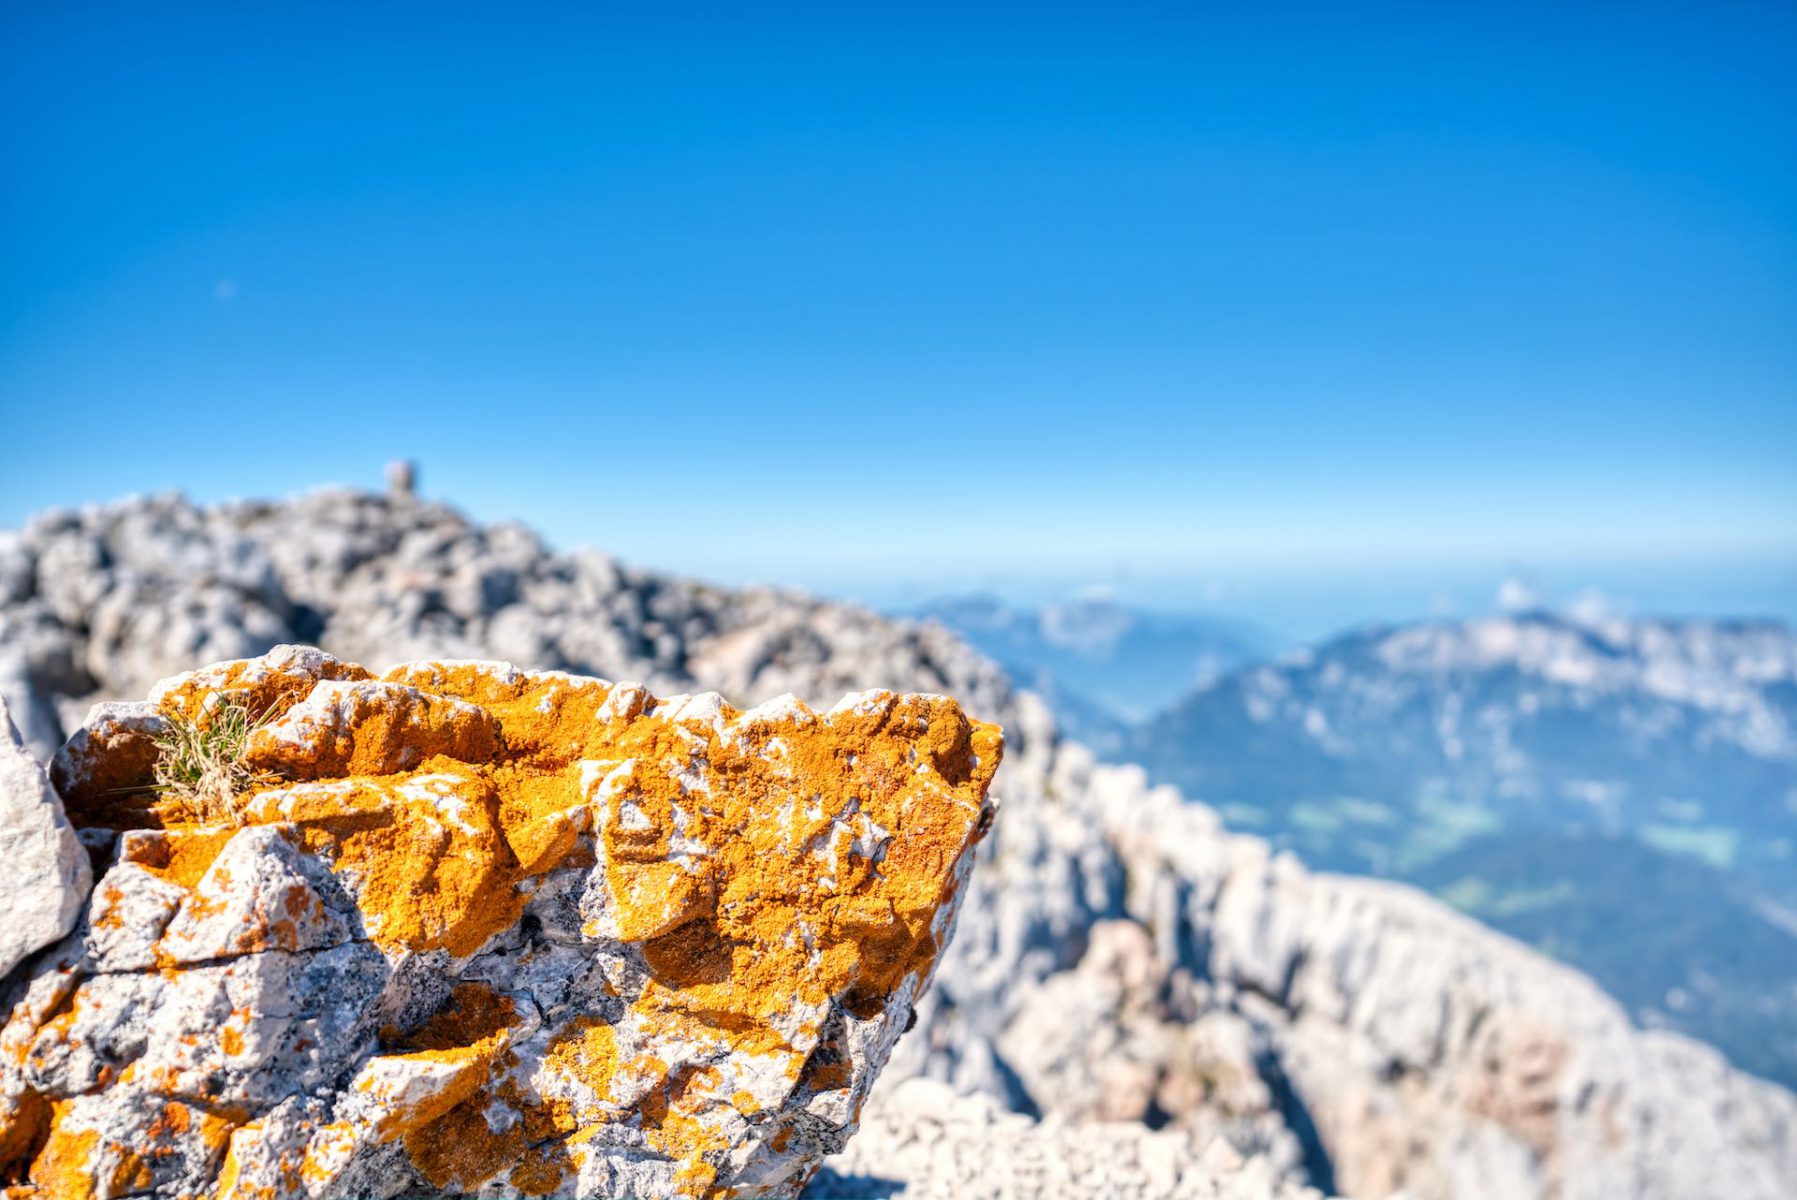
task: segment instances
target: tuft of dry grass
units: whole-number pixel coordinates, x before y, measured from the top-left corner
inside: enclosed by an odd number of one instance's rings
[[[167,717],[167,729],[156,737],[158,755],[154,770],[155,789],[181,802],[201,824],[236,824],[242,819],[241,791],[261,777],[244,762],[250,736],[272,718],[272,711],[257,717],[238,704],[223,704],[199,720],[173,716]]]

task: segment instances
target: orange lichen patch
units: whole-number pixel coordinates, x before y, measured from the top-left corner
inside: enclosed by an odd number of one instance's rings
[[[319,683],[303,700],[289,707],[279,719],[250,734],[244,758],[246,767],[288,779],[307,780],[359,775],[383,775],[411,768],[430,758],[441,757],[474,762],[490,762],[498,756],[497,727],[485,710],[461,700],[419,691],[413,687],[378,681],[328,681]]]
[[[129,832],[120,842],[120,861],[137,863],[169,882],[191,890],[205,874],[236,830],[231,827],[176,828]]]
[[[443,1119],[486,1083],[495,1061],[505,1052],[508,1031],[517,1020],[513,1002],[482,983],[464,983],[455,988],[448,1003],[417,1029],[403,1032],[390,1027],[382,1031],[382,1047],[403,1051],[374,1058],[357,1078],[356,1089],[378,1095],[386,1112],[375,1128],[381,1142],[407,1137]]]
[[[681,1195],[709,1196],[717,1174],[715,1166],[706,1160],[709,1153],[728,1149],[728,1140],[713,1123],[699,1119],[708,1103],[721,1099],[714,1091],[720,1077],[713,1068],[687,1066],[670,1072],[663,1063],[652,1061],[651,1066],[659,1070],[662,1082],[638,1102],[648,1143],[680,1165],[674,1179]]]
[[[50,1013],[39,1027],[38,1040],[47,1043],[67,1043],[71,1031],[75,1025],[84,997],[80,991],[72,990],[61,1003]]]
[[[573,1165],[565,1150],[552,1145],[532,1148],[513,1164],[508,1176],[511,1186],[521,1194],[527,1196],[552,1196],[558,1193],[567,1177],[572,1173]]]
[[[383,1142],[398,1139],[430,1125],[469,1098],[485,1082],[498,1043],[438,1051],[421,1051],[411,1055],[377,1057],[371,1060],[357,1078],[355,1087],[374,1096],[382,1105],[382,1116],[375,1125],[376,1136]]]
[[[551,1043],[543,1058],[543,1070],[558,1086],[552,1086],[545,1102],[533,1103],[526,1099],[523,1107],[527,1132],[535,1139],[573,1135],[584,1123],[615,1115],[618,1109],[611,1102],[612,1083],[620,1068],[616,1038],[612,1026],[593,1018],[577,1018]],[[565,1089],[568,1083],[587,1095],[587,1101],[578,1104],[570,1099]]]
[[[590,831],[590,820],[586,809],[582,807],[554,812],[506,827],[506,835],[522,875],[527,878],[558,868],[590,866],[594,860],[590,849],[583,847],[582,836]]]
[[[561,868],[590,866],[593,861],[590,838],[592,815],[577,777],[567,770],[547,774],[531,770],[528,763],[502,762],[494,766],[492,777],[501,798],[500,822],[524,878]]]
[[[509,1186],[528,1195],[553,1193],[574,1164],[568,1147],[583,1140],[603,1123],[628,1117],[627,1106],[612,1095],[614,1079],[629,1078],[634,1086],[628,1091],[664,1089],[668,1070],[659,1060],[643,1059],[621,1066],[614,1028],[594,1017],[575,1017],[549,1039],[538,1064],[536,1084],[526,1087],[518,1057],[507,1049],[493,1056],[488,1087],[445,1113],[434,1124],[408,1129],[405,1144],[420,1171],[438,1187],[472,1188],[487,1183],[509,1170]],[[505,1130],[493,1131],[483,1115],[497,1105],[518,1117]]]
[[[851,1074],[848,1062],[837,1056],[830,1057],[814,1059],[801,1078],[801,1083],[815,1091],[830,1091],[849,1086]]]
[[[402,1031],[390,1026],[381,1031],[382,1048],[405,1052],[454,1050],[490,1040],[514,1024],[517,1018],[513,1001],[482,982],[465,982],[454,987],[447,1003],[416,1029]]]
[[[351,778],[351,788],[326,794],[283,788],[251,799],[248,820],[292,819],[306,831],[308,848],[324,852],[361,881],[358,896],[383,943],[466,953],[516,918],[509,896],[522,879],[576,858],[583,830],[596,824],[607,856],[621,937],[642,941],[715,913],[719,936],[733,948],[729,987],[760,977],[782,982],[804,975],[825,995],[852,975],[868,995],[878,995],[929,962],[937,949],[928,930],[1000,755],[996,728],[968,723],[951,700],[935,697],[892,698],[821,720],[813,714],[741,725],[728,740],[716,731],[741,715],[727,704],[664,717],[644,692],[594,681],[499,670],[487,664],[432,664],[399,669],[386,681],[430,711],[462,713],[481,703],[499,731],[487,746],[474,720],[425,721],[405,728],[425,759],[421,773]],[[335,715],[347,726],[309,744],[315,764],[393,756],[393,714],[354,704]],[[798,918],[831,937],[823,974],[789,969],[810,951],[787,944]],[[452,776],[452,794],[433,800],[403,787],[424,773]],[[286,775],[327,773],[300,761],[308,747],[282,742]],[[753,987],[728,1006],[763,1016],[749,996],[784,1005],[786,993]],[[181,709],[205,704],[191,680],[163,699]],[[255,687],[292,696],[293,677],[270,671]],[[674,855],[675,840],[705,847],[705,856]],[[234,666],[213,672],[234,687],[244,675]],[[610,764],[610,775],[586,779],[582,766]],[[333,697],[369,685],[323,683]],[[455,706],[409,688],[441,688]],[[862,845],[879,836],[877,855]]]
[[[238,1151],[238,1139],[234,1136],[229,1139],[227,1151],[216,1179],[215,1195],[217,1200],[272,1200],[270,1188],[257,1187],[252,1194],[242,1187],[242,1163]]]
[[[446,948],[456,955],[471,955],[492,935],[515,924],[521,907],[516,863],[497,823],[497,799],[489,783],[465,763],[433,758],[422,772],[409,776],[353,780],[344,785],[302,785],[258,794],[245,812],[251,821],[292,821],[303,846],[349,877],[370,937],[393,950]]]
[[[116,1157],[112,1170],[108,1173],[105,1193],[110,1196],[122,1196],[132,1192],[146,1189],[153,1185],[155,1179],[150,1163],[132,1149],[115,1143],[110,1148]]]
[[[405,1134],[404,1144],[413,1164],[433,1187],[443,1190],[472,1190],[508,1171],[511,1188],[528,1197],[553,1195],[573,1170],[573,1161],[560,1143],[531,1146],[522,1123],[513,1124],[501,1131],[495,1131],[484,1116],[488,1098],[478,1094],[457,1105],[436,1122]]]
[[[406,664],[387,673],[384,680],[463,699],[484,709],[499,721],[510,756],[531,761],[536,775],[552,772],[583,758],[593,739],[598,712],[617,688],[601,680],[557,674],[524,672],[495,663],[438,663]]]
[[[121,905],[123,894],[112,881],[103,878],[95,889],[90,914],[90,928],[95,931],[107,931],[121,928],[124,923],[123,909]]]
[[[217,1111],[195,1110],[199,1112],[198,1123],[198,1133],[201,1141],[210,1152],[217,1153],[226,1147],[232,1133],[241,1124],[245,1114],[235,1111],[225,1110]]]
[[[132,790],[148,787],[159,752],[153,736],[133,723],[102,718],[78,731],[53,765],[55,782],[71,821],[79,827],[133,828],[156,827],[163,824],[161,796],[148,792]]]
[[[22,1178],[27,1167],[40,1153],[49,1134],[51,1117],[51,1103],[31,1087],[23,1087],[0,1122],[0,1179],[16,1182]]]
[[[365,681],[374,677],[364,668],[306,648],[283,647],[260,658],[225,662],[169,680],[152,692],[151,700],[164,712],[195,721],[221,703],[234,703],[259,718],[281,713],[310,694],[320,681]]]
[[[314,1130],[297,1169],[299,1179],[314,1185],[326,1185],[334,1178],[345,1160],[354,1153],[359,1131],[351,1122],[333,1122]]]
[[[54,1103],[50,1131],[44,1146],[31,1165],[29,1181],[49,1196],[75,1199],[92,1196],[96,1190],[93,1172],[100,1140],[98,1132],[90,1129],[72,1131],[65,1128],[61,1120],[67,1102]]]
[[[176,1139],[192,1133],[210,1150],[221,1150],[241,1118],[229,1113],[216,1113],[194,1108],[178,1101],[170,1100],[163,1103],[159,1114],[144,1132],[145,1143],[152,1147],[162,1148]]]
[[[644,863],[629,872],[620,872],[616,933],[624,941],[647,942],[710,915],[715,901],[707,876],[689,870],[683,863],[662,861]]]
[[[602,786],[600,826],[621,930],[660,931],[670,922],[669,848],[676,835],[709,851],[680,864],[696,878],[677,906],[682,921],[710,920],[713,933],[684,941],[705,952],[660,955],[670,1006],[761,1021],[790,1006],[794,980],[808,1000],[834,994],[851,983],[869,995],[888,995],[906,975],[927,968],[937,949],[930,924],[955,885],[952,867],[965,850],[1000,749],[996,728],[969,725],[950,700],[914,697],[807,723],[752,724],[740,730],[740,746],[715,737],[701,721],[613,720],[606,729],[606,757],[625,762]],[[705,789],[688,794],[687,768],[697,760],[705,763]],[[798,929],[810,930],[822,958],[816,964]],[[728,958],[728,969],[718,978],[716,958]]]
[[[608,1091],[611,1078],[618,1069],[616,1036],[611,1025],[597,1019],[584,1017],[576,1020],[550,1047],[544,1058],[546,1066],[578,1078],[602,1098]]]

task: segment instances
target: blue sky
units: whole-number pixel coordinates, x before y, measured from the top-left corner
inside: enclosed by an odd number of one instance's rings
[[[175,487],[205,499],[377,481],[385,458],[419,458],[426,492],[642,562],[718,577],[893,589],[966,579],[1190,578],[1209,572],[1703,569],[1788,571],[1797,554],[1797,13],[1789,5],[1185,5],[693,8],[431,6],[6,6],[0,18],[0,525],[44,507]]]

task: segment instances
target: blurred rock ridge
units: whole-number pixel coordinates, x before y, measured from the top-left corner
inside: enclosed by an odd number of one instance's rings
[[[821,1196],[1010,1196],[1722,1198],[1788,1197],[1797,1178],[1797,1099],[1680,1035],[1639,1029],[1593,982],[1401,885],[1323,874],[1223,827],[1215,812],[1063,738],[1042,702],[943,629],[772,589],[731,590],[628,568],[597,552],[556,553],[518,525],[483,526],[399,489],[202,507],[169,495],[45,515],[0,536],[0,689],[18,738],[0,737],[1,830],[21,898],[6,951],[0,1102],[32,1108],[0,1129],[0,1160],[16,1160],[53,1126],[180,1148],[148,1162],[118,1158],[87,1193],[38,1188],[37,1195],[179,1196],[233,1160],[275,1163],[312,1150],[342,1171],[257,1195],[667,1194],[788,1194],[831,1152],[806,1194]],[[518,771],[494,756],[551,687],[573,678],[641,681],[643,696],[721,695],[673,724],[723,745],[750,720],[824,720],[844,692],[927,709],[918,738],[984,727],[930,708],[941,695],[1005,732],[988,834],[965,751],[931,751],[939,812],[971,814],[966,829],[938,821],[934,899],[906,892],[859,914],[875,939],[924,926],[930,952],[868,954],[820,992],[794,980],[780,1014],[661,1008],[630,989],[657,986],[641,945],[723,921],[731,871],[688,886],[642,847],[659,818],[587,801],[546,747],[534,761],[594,824],[517,804]],[[157,683],[203,664],[254,659],[289,643],[261,672],[317,671],[281,721],[251,734],[285,792],[216,846],[187,846],[148,816],[116,837],[94,833],[122,793],[82,764],[137,762],[167,705],[89,707],[151,695],[180,704],[243,687],[243,666]],[[419,914],[395,900],[418,890],[367,865],[376,842],[318,789],[422,764],[387,757],[426,744],[440,781],[411,796],[374,788],[357,801],[440,848],[492,838],[547,851],[545,875],[436,883],[468,903]],[[707,1028],[777,1028],[781,1045],[809,1044],[807,1084],[774,1097],[784,1066],[711,1056],[674,1013]],[[876,813],[833,815],[836,878],[903,842]],[[531,1071],[548,1061],[567,1079],[622,1064],[643,1089],[528,1096]],[[407,1145],[412,1123],[456,1114],[459,1132],[425,1170]],[[641,1107],[687,1103],[680,1144],[650,1142]],[[668,960],[702,976],[723,951],[675,939]],[[357,1082],[356,1069],[409,1057],[416,1073]],[[255,915],[291,899],[307,920],[261,927]],[[844,983],[878,961],[909,966],[860,988]],[[571,1128],[591,1131],[578,1162],[556,1157]],[[56,1163],[92,1160],[94,1148],[71,1135]],[[636,735],[675,738],[659,705]],[[513,1174],[476,1180],[484,1150]],[[329,663],[367,665],[360,678],[328,679]],[[563,862],[578,843],[597,847],[594,864]],[[409,1011],[365,1012],[401,995],[417,1001]],[[725,1077],[749,1080],[743,1098],[720,1097]],[[455,667],[456,660],[508,661],[522,669]],[[251,1046],[225,1049],[231,1019]],[[237,1176],[271,1189],[282,1173]],[[488,1095],[505,1078],[528,1095]],[[147,1097],[185,1096],[177,1114]],[[440,849],[440,865],[482,859]],[[571,1009],[554,989],[587,989]]]

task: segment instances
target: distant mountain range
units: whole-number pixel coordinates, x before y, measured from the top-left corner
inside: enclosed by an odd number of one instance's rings
[[[1406,880],[1591,974],[1647,1025],[1674,1028],[1713,1042],[1744,1068],[1797,1085],[1797,637],[1779,622],[1578,618],[1546,611],[1360,629],[1303,652],[1254,663],[1252,633],[1202,618],[1151,617],[1104,603],[1030,613],[976,600],[935,605],[933,613],[1025,681],[1038,680],[1056,713],[1111,758],[1142,763],[1153,777],[1219,809],[1234,826],[1295,850],[1314,867]],[[1165,696],[1178,675],[1211,672],[1149,720],[1126,721],[1148,699]],[[1094,711],[1117,722],[1094,730]]]
[[[1121,749],[1129,729],[1231,670],[1264,657],[1272,646],[1268,636],[1247,623],[1223,618],[1142,611],[1106,598],[1087,598],[1035,609],[1011,606],[987,594],[934,599],[907,615],[939,622],[1003,666],[1012,677],[1047,698],[1068,733],[1105,752]]]
[[[1317,867],[1405,879],[1589,972],[1647,1024],[1673,1027],[1714,1042],[1746,1068],[1793,1084],[1797,1074],[1797,637],[1776,622],[1581,620],[1536,611],[1514,616],[1360,630],[1303,653],[1235,671],[1202,687],[1131,735],[1119,753],[1218,808],[1237,826],[1296,849]]]

